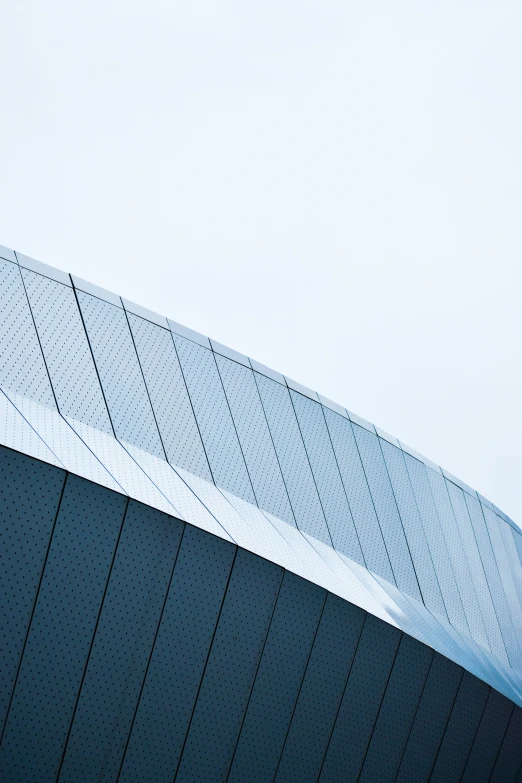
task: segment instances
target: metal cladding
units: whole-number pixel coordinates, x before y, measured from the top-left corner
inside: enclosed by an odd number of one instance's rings
[[[4,566],[0,579],[4,671],[0,699],[0,778],[7,781],[156,781],[515,780],[522,760],[522,537],[519,527],[488,500],[405,444],[318,393],[221,344],[87,282],[0,246],[2,319],[0,325],[0,455]]]

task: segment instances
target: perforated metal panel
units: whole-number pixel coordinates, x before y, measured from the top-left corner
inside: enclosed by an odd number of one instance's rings
[[[368,483],[375,507],[394,574],[397,586],[403,591],[415,598],[422,600],[409,549],[407,544],[387,470],[379,444],[378,437],[354,423],[353,429]]]
[[[176,348],[214,479],[216,484],[249,501],[255,503],[255,498],[248,472],[217,368],[213,352],[185,338],[174,335]]]
[[[288,492],[297,524],[300,529],[331,545],[331,538],[324,515],[290,398],[288,389],[280,384],[256,372],[254,374],[259,391],[279,462]]]
[[[216,354],[216,361],[252,483],[258,506],[293,525],[296,525],[285,485],[252,371],[237,363]]]
[[[117,437],[154,454],[164,458],[164,453],[127,321],[125,313],[122,309],[77,289],[77,295],[111,418]]]
[[[150,397],[167,456],[169,461],[206,479],[211,479],[211,474],[190,400],[183,377],[170,330],[164,329],[129,312],[127,315]]]
[[[21,269],[30,305],[58,405],[60,411],[111,434],[112,428],[73,289],[48,278],[26,269]]]
[[[45,366],[18,265],[0,258],[0,303],[2,314],[0,321],[0,384],[3,388],[12,390],[51,407],[56,407],[48,374]]]
[[[313,475],[334,547],[362,565],[365,563],[360,544],[327,429],[321,405],[298,393],[290,390],[290,394],[312,470]]]

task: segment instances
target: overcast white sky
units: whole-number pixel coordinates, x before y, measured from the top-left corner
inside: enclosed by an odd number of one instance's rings
[[[349,2],[345,0],[181,1],[92,0],[88,3],[19,1],[2,6],[0,60],[0,242],[115,291],[248,354],[328,396],[394,434],[475,487],[522,524],[521,218],[522,214],[522,11],[519,1]]]

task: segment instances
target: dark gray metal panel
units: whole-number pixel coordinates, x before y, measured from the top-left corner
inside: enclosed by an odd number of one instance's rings
[[[273,780],[291,719],[327,595],[326,591],[290,573],[285,572],[274,613],[228,778],[229,783],[241,783],[246,780],[256,783]]]
[[[179,783],[190,781],[220,782],[226,777],[261,654],[283,575],[283,569],[244,550],[238,550],[221,614],[175,780]]]
[[[490,783],[513,783],[517,780],[517,775],[522,766],[522,708],[515,706],[492,772],[490,779]]]
[[[50,540],[66,475],[65,471],[6,448],[0,446],[0,547],[2,564],[0,568],[0,634],[1,656],[0,697],[0,735],[2,734],[9,703],[11,697]]]
[[[60,774],[60,783],[115,781],[117,777],[166,595],[184,525],[175,518],[131,500],[125,519],[76,710]]]
[[[460,781],[469,754],[490,692],[490,687],[469,673],[465,670],[458,692],[435,763],[430,779],[431,783],[451,783]]]
[[[402,756],[415,716],[434,654],[433,650],[407,635],[403,634],[366,756],[359,780],[363,783],[391,783],[395,780]]]
[[[187,524],[182,541],[160,626],[127,747],[119,780],[124,783],[171,783],[177,767],[225,593],[236,551],[236,546]]]
[[[67,480],[15,689],[0,753],[0,777],[7,781],[55,781],[86,662],[127,501],[124,497],[100,486],[69,474]]]
[[[492,689],[490,693],[461,781],[465,783],[486,783],[489,779],[509,723],[514,706],[506,697]]]
[[[327,598],[286,740],[276,776],[277,783],[312,783],[317,780],[362,630],[366,616],[364,611],[329,593]]]
[[[397,629],[384,623],[373,616],[368,614],[330,741],[320,777],[321,783],[347,783],[357,780],[359,776],[402,635]]]
[[[396,779],[396,783],[423,783],[428,780],[438,752],[464,671],[453,662],[439,654],[435,653],[412,727],[407,742]]]

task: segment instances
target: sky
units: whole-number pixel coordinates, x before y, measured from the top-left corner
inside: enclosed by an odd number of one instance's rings
[[[521,334],[522,101],[520,96],[522,8],[516,0],[440,2],[315,0],[277,2],[93,0],[89,3],[19,1],[3,6],[0,57],[0,243],[86,279],[208,335],[309,386],[393,434],[474,487],[522,525],[522,379]]]

